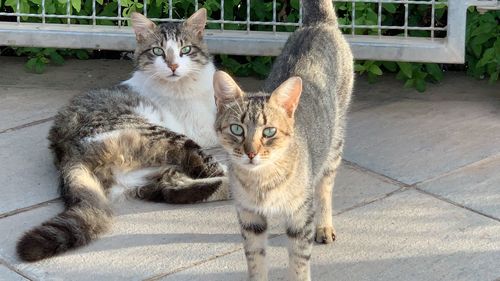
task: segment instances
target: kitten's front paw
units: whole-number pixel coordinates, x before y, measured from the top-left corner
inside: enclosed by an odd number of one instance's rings
[[[317,243],[326,244],[332,243],[336,238],[335,229],[332,227],[320,227],[316,228],[316,236],[315,240]]]

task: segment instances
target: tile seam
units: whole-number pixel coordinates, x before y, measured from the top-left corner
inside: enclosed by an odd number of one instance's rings
[[[51,121],[55,119],[55,116],[50,117],[46,118],[20,125],[11,128],[5,129],[0,131],[0,134],[2,134],[20,130],[26,128],[27,128],[45,123]]]
[[[60,202],[61,201],[61,197],[59,197],[32,205],[26,207],[20,208],[10,211],[0,214],[0,219],[6,218],[12,216],[22,213],[26,212],[43,207],[44,207],[52,203]]]
[[[13,266],[8,263],[8,262],[1,258],[0,259],[0,264],[4,265],[6,267],[10,270],[21,276],[26,279],[32,281],[34,281],[37,280],[32,277],[19,270]]]
[[[497,218],[493,216],[474,209],[461,204],[441,196],[440,195],[429,192],[418,187],[413,188],[421,193],[429,196],[454,206],[474,213],[481,216],[488,218],[497,222],[500,222],[500,218]]]

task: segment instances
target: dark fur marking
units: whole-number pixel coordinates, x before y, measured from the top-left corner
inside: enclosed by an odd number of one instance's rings
[[[180,204],[187,204],[199,202],[205,200],[211,196],[220,186],[222,182],[215,182],[213,183],[201,183],[192,185],[188,188],[182,189],[175,189],[164,188],[162,192],[165,203]]]
[[[267,224],[247,224],[241,223],[241,228],[246,231],[254,233],[258,235],[264,233],[267,229]]]

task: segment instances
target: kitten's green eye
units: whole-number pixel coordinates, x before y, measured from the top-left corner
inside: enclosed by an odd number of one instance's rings
[[[268,127],[270,128],[265,128],[263,131],[263,136],[267,138],[271,138],[271,137],[275,136],[275,135],[277,131],[277,129],[273,127]]]
[[[242,136],[243,134],[243,127],[237,124],[232,124],[231,123],[230,128],[231,133],[237,136]]]
[[[153,49],[152,47],[152,51],[154,55],[159,56],[163,56],[164,54],[164,50],[162,48],[158,47],[154,47]]]
[[[186,46],[181,49],[181,54],[189,54],[191,51],[191,46]]]

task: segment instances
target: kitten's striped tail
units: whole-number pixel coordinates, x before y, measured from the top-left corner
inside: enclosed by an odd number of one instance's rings
[[[326,23],[337,24],[337,19],[332,1],[333,0],[302,0],[303,10],[303,24],[307,26],[309,25],[313,25],[322,23]]]
[[[85,245],[96,238],[100,234],[107,230],[111,220],[111,210],[100,183],[88,169],[81,165],[76,165],[68,170],[63,178],[64,181],[65,197],[66,204],[68,208],[63,212],[39,226],[25,233],[21,239],[17,242],[17,253],[22,260],[31,262],[47,258],[74,248]]]

